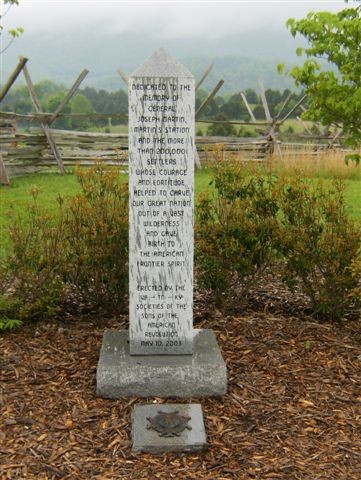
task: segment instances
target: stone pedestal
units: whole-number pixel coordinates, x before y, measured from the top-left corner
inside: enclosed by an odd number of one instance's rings
[[[222,356],[213,331],[208,329],[200,330],[194,329],[193,355],[129,355],[129,333],[125,330],[120,331],[108,330],[104,335],[97,371],[97,395],[107,398],[129,397],[133,396],[144,397],[179,397],[183,398],[225,395],[227,388],[227,381],[226,366]]]

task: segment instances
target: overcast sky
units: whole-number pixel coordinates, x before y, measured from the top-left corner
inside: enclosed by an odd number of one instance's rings
[[[300,18],[305,16],[309,10],[320,11],[320,10],[335,11],[345,8],[344,0],[302,1],[292,0],[286,1],[282,0],[224,1],[220,2],[206,1],[153,1],[149,0],[128,2],[117,0],[20,0],[19,6],[13,6],[3,19],[5,28],[20,26],[24,27],[27,36],[42,33],[75,33],[76,28],[85,27],[97,31],[102,35],[136,32],[148,33],[159,39],[194,38],[206,36],[212,39],[221,38],[240,31],[244,32],[261,28],[273,30],[283,29],[286,20],[290,17]]]

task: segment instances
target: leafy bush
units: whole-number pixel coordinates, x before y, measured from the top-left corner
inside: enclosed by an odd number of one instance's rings
[[[2,328],[9,328],[8,319],[37,319],[52,316],[59,312],[70,290],[81,296],[82,300],[104,309],[114,308],[123,303],[128,281],[127,267],[128,257],[128,196],[127,185],[121,182],[117,171],[98,165],[88,170],[75,170],[82,189],[81,193],[66,200],[59,197],[57,215],[51,214],[39,206],[37,199],[38,192],[33,191],[33,200],[28,209],[28,216],[26,220],[18,217],[13,219],[10,231],[13,252],[1,265],[2,275],[0,285],[3,300],[0,304],[0,316],[4,319]]]
[[[207,136],[219,136],[221,137],[226,136],[237,136],[237,131],[233,124],[228,123],[228,117],[223,113],[221,113],[216,116],[215,120],[222,123],[213,123],[207,127]]]
[[[245,138],[256,137],[257,135],[256,131],[254,130],[242,127],[240,127],[238,131],[238,137],[243,138]]]
[[[213,196],[205,195],[201,198],[196,208],[196,257],[201,285],[212,290],[219,299],[226,290],[231,294],[234,286],[246,297],[247,289],[254,278],[269,262],[273,255],[273,241],[274,231],[277,227],[276,217],[278,208],[274,197],[273,178],[256,171],[251,173],[242,165],[223,162],[216,167],[214,182],[217,194]]]
[[[280,218],[281,225],[278,246],[286,261],[285,281],[292,288],[299,283],[305,293],[310,299],[314,312],[329,320],[340,320],[350,304],[351,292],[357,287],[357,280],[352,273],[351,266],[355,264],[361,243],[360,229],[348,217],[345,204],[343,183],[335,180],[327,189],[321,181],[316,182],[299,177],[280,181],[279,188],[279,203],[282,214]]]
[[[355,282],[354,284],[354,288],[352,289],[350,294],[351,300],[355,302],[357,307],[361,305],[361,255],[357,256],[359,257],[353,259],[351,266],[351,275]],[[360,320],[361,318],[361,310],[360,312]]]
[[[37,199],[39,192],[35,189],[31,192],[33,201],[28,208],[28,219],[13,215],[10,234],[13,252],[7,259],[5,265],[2,265],[2,291],[9,292],[7,303],[4,296],[0,312],[3,316],[10,315],[22,320],[28,318],[39,318],[55,314],[61,302],[64,284],[62,277],[62,272],[65,260],[65,252],[63,248],[63,225],[61,221],[57,221],[44,209],[39,206]]]
[[[203,195],[196,208],[196,256],[200,285],[213,291],[218,299],[225,298],[224,292],[235,293],[235,288],[246,298],[249,286],[270,262],[279,262],[284,269],[284,280],[290,288],[300,287],[309,299],[314,313],[320,317],[330,320],[340,320],[349,307],[360,301],[361,293],[359,281],[361,274],[361,262],[359,254],[361,243],[361,229],[350,219],[346,210],[343,183],[339,180],[327,186],[320,181],[308,180],[302,176],[277,178],[261,170],[250,170],[240,164],[220,161],[215,167],[214,182],[216,192],[215,196]]]
[[[82,193],[68,200],[65,207],[64,226],[68,248],[67,268],[65,274],[66,281],[76,286],[82,294],[99,305],[111,307],[118,305],[123,302],[128,283],[128,185],[121,181],[118,171],[106,168],[102,164],[87,170],[77,169],[76,174],[82,189]]]

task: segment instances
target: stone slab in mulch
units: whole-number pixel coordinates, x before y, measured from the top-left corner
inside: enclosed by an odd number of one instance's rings
[[[152,404],[141,405],[135,405],[132,412],[132,452],[146,452],[156,454],[172,452],[183,453],[200,452],[207,449],[206,436],[202,410],[200,404],[171,404],[167,403],[160,406]]]

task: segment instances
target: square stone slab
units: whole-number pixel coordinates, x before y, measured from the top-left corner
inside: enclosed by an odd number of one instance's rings
[[[199,404],[155,404],[150,405],[136,405],[133,410],[132,415],[132,428],[133,452],[145,452],[159,454],[169,452],[197,452],[205,450],[207,445],[202,410]],[[151,424],[147,417],[153,418],[160,412],[168,413],[176,411],[182,416],[191,418],[186,424],[190,429],[185,428],[178,436],[162,436],[154,429],[148,428]]]
[[[127,330],[117,331],[111,330],[105,331],[97,369],[97,395],[107,398],[130,397],[134,396],[143,397],[180,397],[184,398],[210,396],[220,396],[226,393],[227,387],[227,378],[226,367],[213,331],[208,329],[194,331],[193,355],[129,355],[129,338]]]

